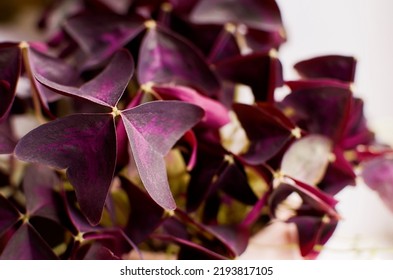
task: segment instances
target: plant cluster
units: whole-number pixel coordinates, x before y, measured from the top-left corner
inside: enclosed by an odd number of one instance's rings
[[[340,218],[335,208],[337,201],[334,196],[347,185],[355,185],[355,169],[361,162],[385,153],[384,149],[375,149],[374,134],[368,129],[363,113],[363,101],[353,95],[356,59],[338,55],[323,56],[299,62],[295,66],[302,79],[285,82],[278,54],[279,46],[287,40],[278,5],[274,0],[196,0],[188,1],[166,0],[133,1],[75,0],[54,2],[44,13],[39,25],[55,32],[47,42],[0,42],[0,153],[7,155],[2,157],[0,173],[0,259],[122,259],[131,251],[143,259],[144,252],[164,252],[180,259],[232,259],[244,252],[251,236],[273,222],[282,221],[296,224],[300,251],[304,257],[313,257],[333,233]],[[16,135],[16,118],[30,115],[40,124],[19,139]],[[281,100],[275,96],[276,89],[286,85],[290,92]],[[25,93],[17,84],[30,83]],[[61,24],[55,28],[54,18],[61,18]]]

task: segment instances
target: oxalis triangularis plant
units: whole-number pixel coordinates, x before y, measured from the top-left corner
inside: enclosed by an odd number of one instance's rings
[[[333,233],[341,217],[335,208],[338,202],[334,196],[345,187],[354,184],[359,175],[382,195],[388,193],[393,167],[390,148],[376,142],[363,114],[363,101],[353,95],[356,60],[351,57],[332,55],[318,57],[299,62],[294,66],[301,78],[296,81],[284,81],[278,50],[286,38],[279,9],[274,0],[126,1],[76,0],[63,7],[63,1],[53,2],[44,13],[39,25],[54,32],[47,42],[1,42],[0,47],[0,150],[2,154],[0,174],[0,259],[119,259],[133,256],[143,258],[146,252],[160,252],[179,259],[233,259],[244,252],[252,235],[277,222],[294,223],[297,229],[300,254],[306,258],[315,258]],[[40,124],[19,138],[15,133],[21,116],[34,118]],[[275,90],[285,85],[290,91],[282,100],[275,97]],[[53,22],[55,17],[63,19],[58,27]],[[30,85],[24,93],[18,83]]]

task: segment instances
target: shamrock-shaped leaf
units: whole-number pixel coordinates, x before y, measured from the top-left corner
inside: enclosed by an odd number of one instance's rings
[[[15,97],[15,92],[21,69],[21,52],[18,44],[14,43],[1,43],[0,46],[0,122],[6,117],[10,109],[12,104]]]
[[[20,215],[17,209],[4,197],[0,194],[0,237],[11,227],[19,220],[20,216]]]

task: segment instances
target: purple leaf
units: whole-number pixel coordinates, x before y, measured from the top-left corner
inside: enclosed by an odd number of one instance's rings
[[[15,149],[15,153],[18,158],[25,161],[39,163],[55,167],[61,169],[67,169],[67,175],[70,182],[74,187],[81,209],[91,224],[97,224],[100,220],[107,193],[113,177],[116,159],[116,137],[114,123],[112,115],[108,114],[77,114],[56,120],[43,125],[30,132],[20,140]]]
[[[270,0],[261,1],[255,0],[201,0],[196,6],[191,13],[190,20],[199,24],[217,24],[222,25],[228,22],[241,23],[245,24],[250,27],[263,30],[274,31],[278,30],[282,28],[282,22],[280,12],[275,0]]]
[[[248,244],[250,234],[248,229],[244,227],[238,226],[206,226],[206,228],[225,244],[230,249],[231,249],[234,255],[238,256],[243,253],[246,249]]]
[[[236,83],[244,84],[250,86],[257,101],[267,101],[272,102],[274,99],[274,90],[278,87],[283,85],[282,67],[280,61],[273,55],[269,52],[265,52],[263,53],[255,53],[233,57],[229,59],[221,61],[215,65],[215,69],[219,76],[226,80]]]
[[[86,99],[98,104],[112,108],[116,106],[134,72],[134,63],[130,53],[124,49],[115,53],[105,69],[94,78],[79,87],[63,85],[49,79],[36,72],[35,77],[39,82],[53,90],[60,92],[61,94],[74,96]]]
[[[23,184],[23,188],[26,198],[26,210],[28,215],[35,216],[45,217],[58,222],[61,224],[60,220],[57,214],[57,208],[58,202],[55,198],[55,188],[60,185],[60,181],[54,171],[44,166],[35,164],[27,167],[24,178]]]
[[[356,64],[357,62],[355,58],[353,57],[337,55],[327,55],[313,58],[296,63],[294,67],[299,73],[302,77],[307,78],[330,78],[339,80],[345,82],[353,82],[355,77]]]
[[[215,64],[222,60],[228,59],[229,58],[235,56],[241,55],[241,51],[238,44],[237,40],[236,40],[234,32],[232,32],[226,28],[222,30],[222,31],[216,40],[209,54],[208,59],[209,62]]]
[[[20,214],[18,210],[4,197],[0,194],[0,237],[10,228],[20,219]]]
[[[199,260],[223,260],[228,259],[223,256],[212,251],[207,248],[188,240],[183,239],[179,238],[169,235],[156,235],[153,237],[160,240],[178,244],[182,249],[180,253],[179,259]]]
[[[1,123],[0,124],[0,154],[11,154],[13,151],[16,144],[9,122],[5,121]]]
[[[121,177],[122,187],[126,192],[128,196],[131,208],[131,212],[129,220],[124,230],[125,233],[129,236],[131,240],[137,244],[144,241],[161,223],[163,219],[164,212],[162,208],[157,205],[148,195],[139,188],[126,179]],[[145,217],[148,216],[148,219]]]
[[[138,34],[144,30],[143,20],[140,16],[128,17],[122,16],[107,12],[107,13],[100,12],[96,12],[86,13],[82,13],[67,19],[64,24],[64,27],[66,31],[78,44],[81,48],[88,56],[88,66],[100,64],[124,46],[130,41],[135,38]]]
[[[177,35],[171,32],[158,27],[149,28],[140,48],[137,76],[140,83],[145,84],[150,82],[161,83],[176,83],[196,88],[199,91],[210,97],[216,97],[221,88],[218,80],[205,61],[201,53],[189,43]]]
[[[291,130],[284,125],[280,120],[274,117],[268,112],[271,112],[263,109],[264,108],[243,104],[234,104],[233,108],[248,137],[251,142],[251,144],[246,154],[242,155],[242,158],[248,163],[254,165],[264,163],[278,153],[285,145],[289,143],[293,137]]]
[[[365,183],[373,190],[377,192],[384,203],[392,212],[393,210],[393,205],[392,201],[393,197],[393,159],[385,157],[380,157],[367,161],[362,164],[362,171],[361,175]]]
[[[15,95],[16,86],[18,81],[21,69],[21,52],[18,44],[14,43],[0,43],[0,122],[4,120],[8,114],[11,108]]]
[[[164,157],[185,132],[193,127],[202,118],[204,113],[202,109],[194,105],[186,103],[173,101],[157,101],[144,104],[121,112],[121,116],[124,123],[138,171],[142,181],[147,191],[153,199],[162,207],[166,209],[175,209],[176,205],[168,185]]]
[[[53,260],[58,258],[47,244],[33,227],[25,223],[16,231],[8,242],[4,250],[0,256],[0,260]]]
[[[118,256],[113,255],[115,254],[107,248],[99,244],[95,243],[86,245],[84,245],[88,247],[83,258],[85,260],[119,260]]]
[[[352,93],[348,87],[346,88],[341,86],[325,85],[322,83],[318,86],[312,82],[301,82],[299,86],[290,94],[282,101],[281,105],[284,111],[289,112],[291,119],[301,128],[311,133],[317,134],[321,134],[330,138],[336,143],[342,139],[348,120],[352,97]]]
[[[41,52],[30,46],[28,54],[29,61],[33,75],[34,76],[40,76],[44,78],[49,81],[63,85],[69,86],[76,85],[79,81],[79,74],[76,69],[62,60],[54,57],[51,57],[42,52]],[[62,96],[57,93],[49,88],[36,81],[35,82],[36,86],[42,102],[47,110],[49,110],[49,106],[48,103],[56,101],[62,97]]]
[[[230,121],[229,116],[229,111],[220,103],[210,98],[206,97],[202,95],[196,91],[190,88],[182,86],[177,86],[163,85],[161,86],[153,86],[153,90],[161,97],[165,100],[178,100],[183,101],[197,105],[205,110],[205,116],[201,123],[212,129],[221,127],[226,124]]]
[[[308,216],[302,216],[298,217],[293,217],[288,220],[289,223],[295,223],[298,231],[300,249],[302,257],[306,257],[312,258],[319,253],[314,251],[315,245],[324,245],[333,233],[337,225],[337,221],[331,221],[325,222],[322,217]]]

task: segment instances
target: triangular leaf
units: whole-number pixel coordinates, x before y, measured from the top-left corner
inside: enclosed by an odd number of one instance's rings
[[[49,88],[57,91],[62,94],[74,96],[86,99],[98,104],[112,108],[116,106],[134,72],[134,62],[129,52],[123,49],[115,53],[114,55],[105,68],[94,78],[79,87],[64,85],[48,79],[37,72],[35,74],[36,79],[41,83]]]
[[[113,177],[116,159],[116,137],[114,123],[112,115],[108,114],[78,114],[62,118],[43,125],[30,132],[20,140],[15,149],[15,153],[18,158],[25,161],[45,164],[56,168],[63,169],[67,168],[67,175],[71,184],[75,187],[76,195],[82,211],[86,216],[90,223],[97,224],[100,220],[107,193]]]
[[[124,123],[138,171],[142,181],[146,189],[152,198],[162,207],[168,209],[174,209],[176,206],[169,188],[164,159],[165,156],[180,137],[200,120],[204,114],[202,109],[194,105],[186,103],[173,101],[157,101],[144,104],[128,110],[122,111],[121,116]]]
[[[0,237],[11,227],[19,220],[21,215],[17,209],[4,197],[0,194]]]

